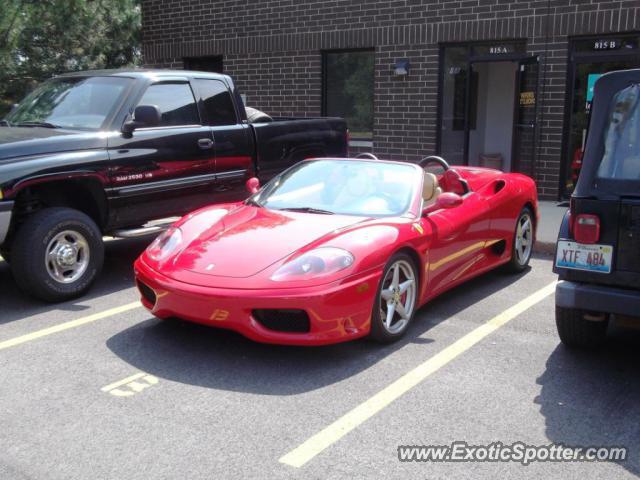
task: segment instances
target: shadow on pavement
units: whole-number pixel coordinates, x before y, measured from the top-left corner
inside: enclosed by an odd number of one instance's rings
[[[542,386],[540,394],[535,400],[545,418],[547,436],[551,442],[571,446],[622,446],[628,448],[628,460],[618,463],[636,476],[640,475],[640,370],[640,332],[615,328],[610,328],[607,342],[603,349],[594,352],[570,350],[560,344],[550,356],[546,364],[546,370],[536,381]]]
[[[381,345],[364,340],[322,347],[294,347],[267,345],[255,343],[235,333],[183,322],[148,319],[109,338],[106,344],[115,354],[134,367],[159,377],[182,383],[211,388],[271,395],[291,395],[316,389],[348,378],[366,369],[408,343],[430,343],[435,340],[420,337],[439,323],[482,299],[512,284],[518,277],[496,273],[489,273],[443,295],[419,311],[410,329],[402,340],[392,345]]]
[[[6,323],[51,311],[70,312],[80,312],[91,308],[88,304],[90,300],[135,286],[134,285],[132,264],[150,242],[150,238],[140,238],[136,239],[125,239],[106,242],[104,267],[102,272],[89,292],[80,298],[57,304],[50,304],[35,299],[20,291],[14,282],[9,264],[1,259],[0,263],[0,324]]]

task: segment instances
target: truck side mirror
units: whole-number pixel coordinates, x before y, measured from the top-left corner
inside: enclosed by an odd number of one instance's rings
[[[124,123],[121,132],[129,134],[133,132],[136,128],[153,127],[158,126],[161,121],[161,113],[159,108],[154,105],[140,105],[135,108],[133,118]]]
[[[256,177],[252,177],[247,180],[247,181],[245,185],[247,190],[250,194],[254,194],[258,192],[260,188],[260,182],[258,178]]]
[[[460,206],[463,202],[463,198],[459,195],[455,193],[449,192],[443,192],[437,197],[436,202],[424,208],[422,212],[423,216],[437,210],[444,209],[449,209],[454,208]]]

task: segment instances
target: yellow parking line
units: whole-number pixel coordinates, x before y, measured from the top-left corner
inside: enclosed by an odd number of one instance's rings
[[[555,289],[556,282],[554,281],[506,310],[472,331],[410,371],[363,403],[353,409],[324,429],[311,437],[299,446],[279,459],[279,462],[297,468],[301,467],[331,445],[373,416],[438,370],[450,362],[483,339],[553,293]]]
[[[73,320],[24,335],[0,342],[0,350],[2,350],[44,337],[56,333],[80,326],[102,319],[129,311],[141,307],[141,303],[137,301],[84,317],[79,319]]]

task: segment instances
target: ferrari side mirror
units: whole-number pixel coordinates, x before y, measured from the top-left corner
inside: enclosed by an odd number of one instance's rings
[[[247,181],[245,185],[247,190],[250,194],[254,194],[258,192],[260,188],[260,182],[258,178],[256,177],[252,177],[247,180]]]
[[[423,216],[437,210],[444,209],[449,209],[454,208],[460,206],[463,202],[463,198],[459,195],[455,193],[449,192],[443,192],[437,197],[436,202],[424,208],[422,212]]]

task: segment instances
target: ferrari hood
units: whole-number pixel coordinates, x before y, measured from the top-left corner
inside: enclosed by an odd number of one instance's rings
[[[336,231],[365,220],[361,217],[317,214],[269,210],[252,206],[242,206],[232,210],[211,228],[201,233],[184,248],[174,261],[174,268],[188,270],[195,273],[224,277],[242,278],[252,276],[309,244]]]

